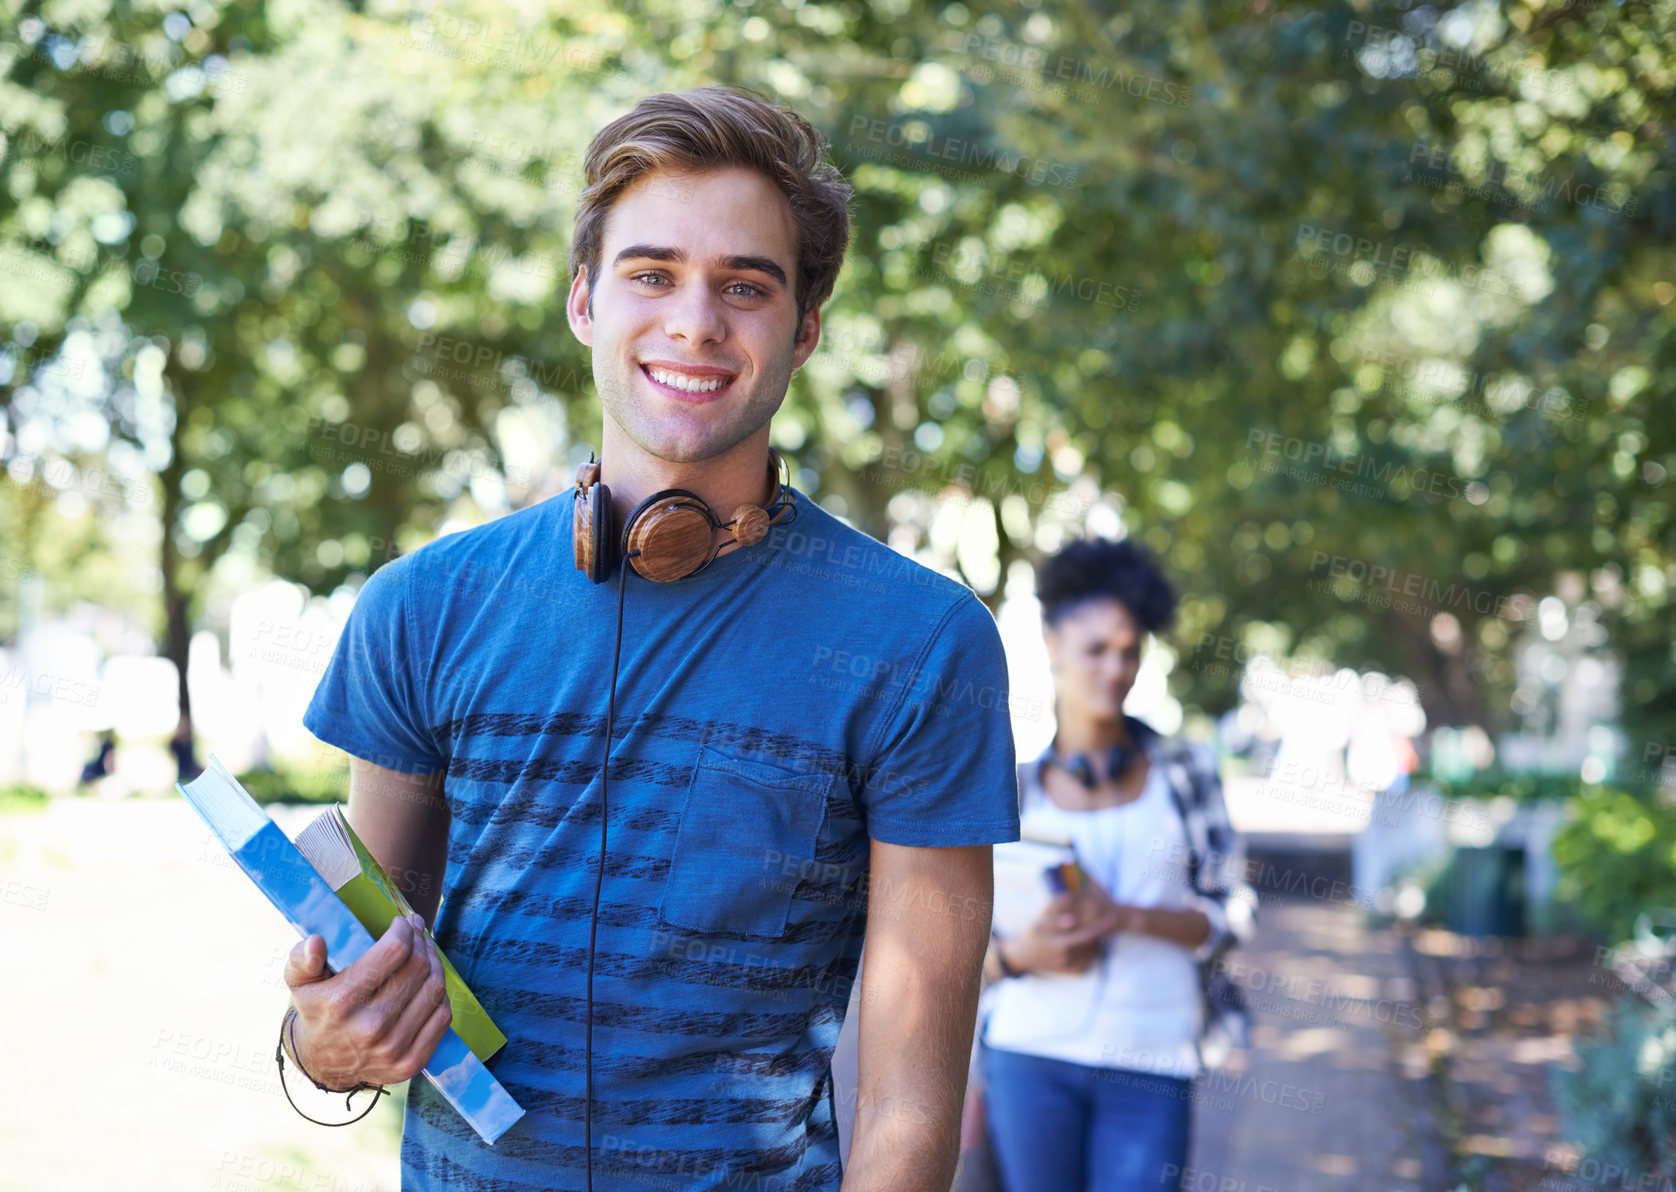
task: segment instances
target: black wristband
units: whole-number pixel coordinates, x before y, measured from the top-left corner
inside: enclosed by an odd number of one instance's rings
[[[378,1102],[379,1097],[387,1091],[384,1086],[376,1086],[363,1082],[351,1089],[332,1089],[314,1079],[302,1065],[294,1050],[294,1037],[290,1038],[293,1051],[293,1063],[320,1091],[347,1094],[345,1104],[346,1111],[351,1110],[350,1100],[355,1093],[376,1088],[376,1094],[363,1112],[356,1117],[343,1122],[333,1123],[323,1122],[311,1117],[300,1109],[291,1097],[284,1076],[284,1062],[288,1031],[296,1015],[296,1009],[293,1005],[288,1008],[282,1020],[275,1056],[282,1088],[289,1103],[298,1114],[314,1124],[333,1127],[350,1125],[361,1120],[371,1112]]]

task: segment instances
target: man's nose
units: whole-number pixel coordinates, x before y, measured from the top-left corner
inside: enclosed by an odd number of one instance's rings
[[[705,285],[689,284],[666,302],[665,332],[672,338],[684,340],[693,345],[720,342],[726,338],[727,330],[724,307],[720,297]]]

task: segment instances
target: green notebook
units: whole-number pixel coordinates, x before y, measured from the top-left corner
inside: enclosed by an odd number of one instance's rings
[[[400,888],[394,884],[351,827],[341,805],[331,806],[298,834],[294,844],[324,880],[334,890],[372,936],[379,939],[397,916],[415,914]],[[507,1040],[440,948],[452,1018],[452,1028],[480,1061],[487,1061]]]

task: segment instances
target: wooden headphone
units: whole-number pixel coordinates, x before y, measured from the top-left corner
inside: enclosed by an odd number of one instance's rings
[[[592,458],[578,468],[575,487],[573,538],[575,565],[595,583],[603,583],[623,558],[636,574],[655,582],[671,582],[689,577],[704,569],[722,550],[730,546],[750,546],[762,541],[771,525],[796,518],[794,498],[788,483],[780,479],[784,460],[770,448],[767,477],[775,492],[768,507],[747,503],[737,507],[731,520],[722,522],[702,499],[685,489],[665,489],[643,500],[628,516],[620,534],[614,533],[610,489],[599,480],[600,463]],[[732,541],[716,543],[716,530],[732,530]]]

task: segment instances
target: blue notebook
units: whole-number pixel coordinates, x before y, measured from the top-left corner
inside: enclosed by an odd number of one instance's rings
[[[321,934],[327,946],[329,967],[339,973],[375,944],[372,936],[266,813],[212,754],[207,769],[189,784],[176,785],[241,868],[301,935]],[[422,1072],[426,1078],[490,1146],[525,1112],[451,1028],[443,1037]]]

